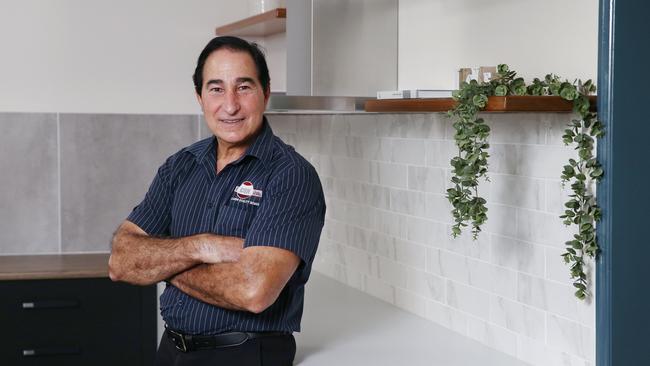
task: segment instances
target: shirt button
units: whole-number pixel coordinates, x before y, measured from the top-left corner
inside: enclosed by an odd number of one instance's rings
[[[214,207],[214,203],[213,202],[209,202],[207,206],[210,210],[211,209]]]

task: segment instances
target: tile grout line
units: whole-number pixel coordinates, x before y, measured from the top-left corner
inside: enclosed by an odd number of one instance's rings
[[[61,198],[62,192],[61,175],[62,177],[61,168],[61,141],[60,134],[61,136],[60,117],[60,113],[56,113],[57,137],[57,163],[58,195],[58,252],[62,254],[62,200]]]

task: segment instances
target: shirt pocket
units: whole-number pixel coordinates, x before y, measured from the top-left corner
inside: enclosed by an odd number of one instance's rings
[[[246,203],[234,201],[229,201],[221,206],[217,214],[214,232],[219,235],[232,236],[243,238],[245,237],[252,222],[257,212],[257,206]]]

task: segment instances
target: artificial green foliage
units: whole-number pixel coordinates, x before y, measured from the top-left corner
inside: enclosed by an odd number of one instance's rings
[[[453,125],[456,132],[454,136],[458,149],[458,155],[451,160],[453,188],[447,189],[447,197],[453,207],[452,214],[455,222],[451,229],[454,237],[461,234],[463,228],[471,225],[472,237],[476,239],[487,219],[486,200],[478,195],[478,185],[480,179],[488,180],[488,140],[490,128],[478,114],[488,104],[488,97],[514,95],[558,96],[573,102],[573,111],[578,117],[569,123],[562,138],[565,144],[574,146],[578,153],[578,159],[569,159],[568,164],[563,167],[561,177],[563,184],[570,184],[572,191],[569,201],[565,203],[565,212],[561,217],[566,225],[575,225],[577,233],[566,243],[566,251],[562,256],[565,262],[570,265],[570,272],[576,289],[575,296],[583,300],[589,295],[586,275],[584,271],[585,256],[594,258],[598,253],[598,246],[594,228],[601,215],[601,211],[590,188],[593,182],[599,182],[604,172],[593,152],[595,141],[604,135],[603,127],[596,114],[590,111],[589,95],[595,92],[595,85],[589,80],[585,82],[578,80],[571,83],[552,74],[547,75],[543,80],[536,78],[529,86],[503,63],[497,67],[497,76],[488,83],[479,83],[475,81],[461,83],[460,89],[454,92],[453,97],[459,103],[447,113],[456,120]]]

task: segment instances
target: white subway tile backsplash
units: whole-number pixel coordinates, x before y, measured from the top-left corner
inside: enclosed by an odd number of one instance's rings
[[[298,117],[297,115],[287,114],[267,114],[266,116],[273,131],[277,135],[287,133],[294,134],[298,129],[297,121]],[[302,116],[300,116],[302,121]]]
[[[395,288],[395,305],[399,307],[417,315],[421,317],[426,317],[427,305],[427,299],[421,296],[416,292],[409,291],[399,288]]]
[[[438,301],[444,301],[446,288],[445,285],[445,280],[441,277],[419,270],[408,268],[406,269],[407,275],[407,283],[406,287],[407,289],[431,299]]]
[[[440,247],[465,256],[482,260],[489,261],[490,257],[490,236],[486,233],[480,234],[476,240],[473,239],[470,230],[466,230],[459,236],[455,238],[451,236],[451,226],[447,226],[445,234],[440,236],[440,241],[435,243]]]
[[[504,298],[499,296],[494,295],[491,297],[490,312],[490,321],[498,325],[506,328],[530,338],[536,339],[542,343],[545,339],[546,334],[545,327],[545,312],[525,305],[519,302]]]
[[[496,204],[500,204],[532,209],[537,210],[543,210],[545,206],[545,188],[544,181],[525,177],[509,175],[492,174],[490,177],[491,182],[490,189],[490,201]]]
[[[467,333],[468,337],[476,340],[490,347],[512,356],[516,356],[517,346],[517,342],[516,333],[483,320],[472,317],[468,317],[468,327]]]
[[[391,157],[391,161],[397,163],[417,165],[424,166],[425,162],[425,149],[424,140],[414,139],[393,139],[391,149],[392,150]]]
[[[426,246],[419,244],[402,240],[395,240],[395,259],[399,262],[420,270],[424,270],[425,266],[426,256]]]
[[[469,259],[465,256],[447,251],[441,250],[439,253],[439,269],[441,276],[445,277],[461,283],[468,284],[469,282]]]
[[[410,190],[434,193],[441,195],[446,194],[445,185],[445,173],[444,169],[440,168],[410,166],[408,166],[408,187]]]
[[[393,236],[399,238],[407,238],[407,231],[413,219],[405,216],[387,211],[379,210],[375,210],[373,215],[375,224],[375,230],[381,233]],[[409,240],[413,240],[409,235]]]
[[[378,257],[378,278],[387,283],[394,286],[402,288],[406,288],[407,278],[408,275],[407,271],[407,267],[392,260],[384,257]]]
[[[375,137],[379,135],[377,134],[378,127],[376,115],[367,114],[369,115],[361,114],[351,114],[347,115],[341,115],[343,120],[347,123],[349,129],[348,131],[349,135],[356,136],[360,136]]]
[[[454,142],[446,140],[425,140],[425,161],[427,166],[451,169],[450,163],[451,159],[457,154],[458,150]]]
[[[495,266],[486,262],[469,259],[468,262],[469,279],[468,284],[492,293],[512,299],[516,299],[517,287],[517,276],[516,272],[501,267]]]
[[[561,350],[584,358],[591,361],[595,360],[595,333],[592,329],[582,326],[579,324],[551,314],[547,314],[548,338],[548,343],[551,347],[555,347]]]
[[[396,243],[397,239],[391,236],[383,234],[373,231],[368,245],[368,249],[369,253],[374,254],[385,257],[391,259],[396,259]]]
[[[543,278],[545,271],[545,250],[543,246],[534,244],[527,243],[503,236],[492,235],[491,246],[492,250],[491,257],[491,262],[498,265],[537,276]]]
[[[437,301],[427,301],[427,318],[436,323],[463,335],[467,335],[467,321],[468,315],[456,309]]]
[[[426,194],[422,192],[409,191],[405,190],[391,189],[390,196],[390,209],[393,211],[404,214],[408,214],[421,217],[426,217],[427,212],[426,207]]]
[[[548,310],[548,296],[546,287],[547,283],[543,278],[535,277],[520,273],[518,274],[517,295],[517,300],[525,304],[544,310]]]
[[[487,204],[488,212],[488,219],[484,229],[489,232],[505,236],[514,237],[517,235],[517,211],[516,207],[499,205],[489,203]]]
[[[518,157],[516,175],[531,177],[552,179],[556,180],[560,178],[563,168],[570,158],[577,158],[577,152],[570,147],[551,146],[539,145],[541,146],[529,145],[517,145],[518,150],[517,157]]]
[[[370,183],[377,184],[377,185],[400,188],[407,188],[408,170],[406,165],[371,161],[369,164],[369,171]]]
[[[556,314],[563,316],[590,328],[595,328],[595,304],[591,301],[582,301],[577,299],[574,295],[575,288],[571,285],[560,284],[553,281],[547,281],[546,286],[546,291],[548,295],[548,309],[549,313]]]
[[[442,272],[441,255],[441,250],[437,248],[428,247],[426,251],[426,271],[437,275],[442,276]]]
[[[490,300],[490,295],[486,292],[470,286],[463,285],[455,281],[447,280],[446,294],[447,296],[447,304],[451,307],[461,310],[485,320],[489,320]]]
[[[570,275],[570,265],[565,263],[561,256],[565,251],[564,249],[547,247],[545,250],[545,256],[546,260],[545,263],[546,267],[547,279],[559,282],[564,284],[569,285],[573,282]]]
[[[436,113],[427,113],[425,114],[409,114],[410,118],[408,124],[406,138],[445,139],[446,126],[450,124],[451,120],[444,114]]]
[[[395,302],[395,288],[379,279],[371,276],[365,276],[364,289],[367,293],[371,295],[379,298],[389,303],[394,304]]]
[[[408,217],[406,223],[407,229],[406,238],[407,240],[423,244],[436,246],[437,245],[446,239],[446,226],[440,223],[424,219],[413,217]]]
[[[534,365],[593,366],[594,305],[575,299],[567,269],[559,256],[574,232],[559,220],[569,190],[560,186],[559,175],[565,162],[577,153],[559,142],[568,114],[481,114],[492,125],[489,181],[480,181],[479,195],[488,200],[489,218],[477,240],[473,240],[468,227],[458,239],[451,236],[451,206],[445,196],[451,177],[450,159],[456,154],[452,123],[443,113],[417,114],[351,114],[297,117],[294,131],[291,119],[275,118],[277,130],[298,144],[297,149],[314,164],[322,178],[328,207],[326,225],[314,268],[352,286]],[[574,342],[558,343],[562,334]]]
[[[488,158],[489,170],[491,173],[508,174],[516,174],[518,170],[517,163],[519,162],[517,145],[507,144],[490,144],[490,148],[488,150],[490,157]]]
[[[572,191],[569,184],[565,184],[564,188],[560,180],[546,180],[546,206],[545,210],[548,212],[557,214],[558,216],[563,214],[566,208],[564,205],[570,198],[569,195],[572,194]]]
[[[551,214],[543,212],[524,209],[517,209],[517,238],[527,241],[539,243],[559,248],[563,248],[566,241],[571,240],[575,232],[574,228],[565,226],[560,218],[555,214]]]
[[[517,341],[517,357],[522,360],[536,366],[593,366],[589,361],[551,347],[546,346],[545,344],[534,339],[519,335]]]
[[[563,146],[565,145],[563,141],[564,130],[568,128],[568,123],[570,123],[572,119],[578,118],[578,114],[549,114],[547,136],[546,144],[549,145]]]
[[[370,182],[370,163],[363,159],[332,156],[328,160],[320,163],[329,163],[328,171],[332,177],[342,179],[354,180],[359,182],[368,183]]]
[[[480,116],[485,119],[486,123],[491,127],[490,140],[491,143],[505,143],[528,144],[544,144],[546,141],[546,135],[549,124],[546,114],[536,113],[512,113],[496,114],[482,113]]]

